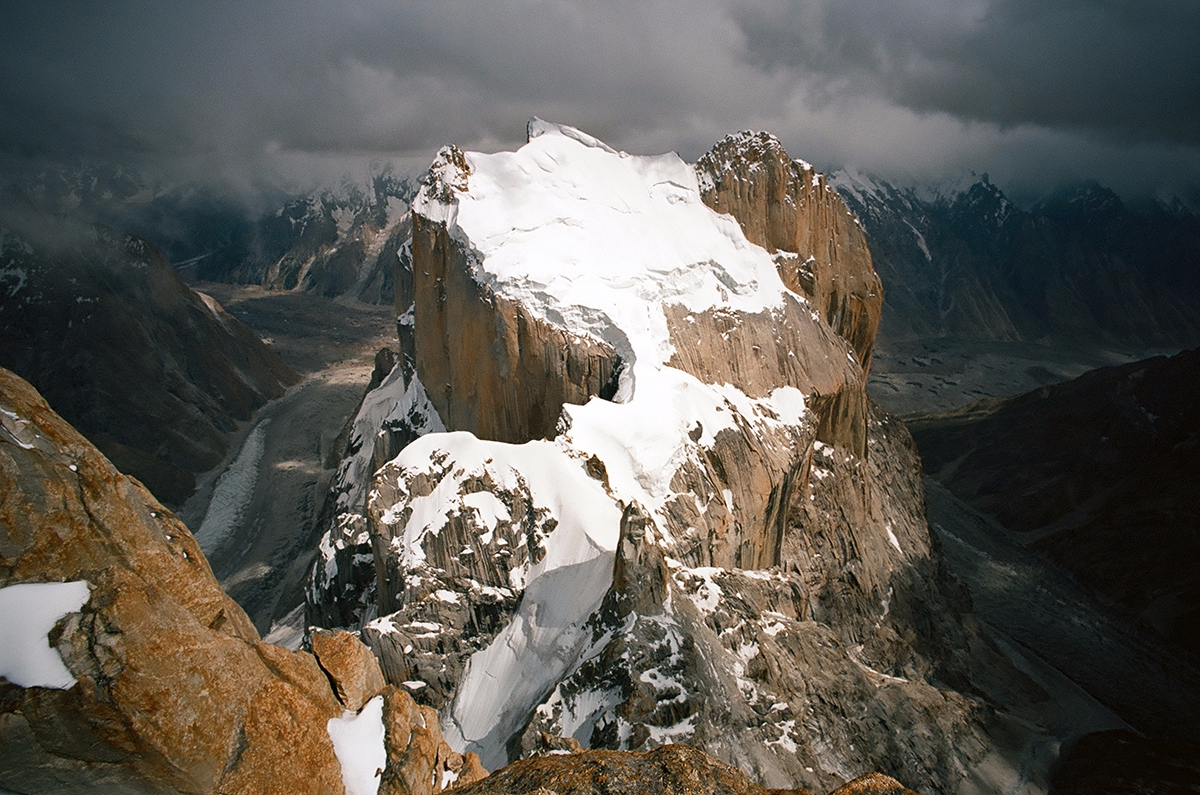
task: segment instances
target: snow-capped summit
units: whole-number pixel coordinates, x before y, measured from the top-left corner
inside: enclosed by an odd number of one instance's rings
[[[845,763],[824,752],[822,734],[843,732],[831,714],[814,715],[801,683],[813,663],[838,672],[828,697],[854,704],[862,670],[893,688],[898,703],[910,704],[920,686],[889,672],[913,651],[887,623],[889,607],[911,597],[896,573],[935,566],[914,480],[918,467],[901,429],[869,408],[863,387],[881,299],[861,230],[825,179],[766,135],[732,135],[693,167],[674,154],[647,157],[618,152],[579,130],[534,119],[521,149],[490,155],[443,147],[413,202],[411,344],[388,387],[395,407],[374,437],[364,419],[354,460],[379,460],[378,451],[430,429],[377,471],[367,504],[345,504],[323,542],[311,596],[315,614],[334,615],[340,599],[353,598],[346,615],[380,657],[385,675],[440,712],[446,737],[460,750],[477,750],[490,768],[559,734],[591,747],[648,748],[679,739],[751,763],[759,780],[825,786]],[[937,734],[911,740],[948,749],[976,729],[957,705],[944,714]],[[840,647],[801,653],[824,632],[867,647],[852,661]],[[897,712],[855,728],[855,738],[893,736]],[[775,680],[761,677],[764,666],[785,672]],[[384,386],[366,402],[383,406]]]

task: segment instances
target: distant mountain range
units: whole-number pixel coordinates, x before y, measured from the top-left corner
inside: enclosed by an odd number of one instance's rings
[[[984,173],[939,186],[900,186],[848,170],[830,174],[829,181],[862,223],[885,294],[878,346],[917,340],[1023,341],[1044,340],[1068,345],[1138,350],[1180,349],[1200,344],[1200,217],[1182,201],[1129,203],[1096,182],[1061,189],[1024,208],[1010,200]],[[16,182],[24,198],[48,213],[82,218],[150,239],[189,280],[261,284],[274,289],[301,289],[329,296],[348,295],[370,303],[391,303],[394,259],[408,234],[406,211],[418,187],[417,178],[384,164],[369,176],[301,195],[273,193],[256,209],[209,189],[154,185],[127,170],[91,165],[41,172]]]
[[[1052,339],[1071,344],[1144,348],[1193,346],[1200,341],[1200,218],[1181,203],[1129,206],[1111,191],[1095,183],[1058,191],[1024,210],[1013,203],[985,175],[968,187],[942,191],[900,187],[842,171],[830,179],[863,226],[885,291],[879,346],[895,341],[936,338],[983,341]]]

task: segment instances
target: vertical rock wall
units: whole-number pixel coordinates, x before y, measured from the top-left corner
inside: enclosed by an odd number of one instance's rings
[[[704,202],[718,212],[729,213],[738,220],[748,239],[776,254],[781,276],[789,288],[808,298],[830,326],[851,344],[863,369],[868,370],[883,301],[882,285],[874,270],[864,233],[837,193],[826,186],[824,178],[805,162],[791,159],[777,139],[767,133],[742,133],[727,136],[697,162]]]
[[[412,251],[416,371],[447,428],[470,431],[481,438],[514,443],[553,437],[563,403],[584,403],[593,395],[612,397],[621,357],[609,346],[554,327],[532,316],[524,306],[497,296],[472,277],[471,251],[451,239],[445,226],[414,213]]]

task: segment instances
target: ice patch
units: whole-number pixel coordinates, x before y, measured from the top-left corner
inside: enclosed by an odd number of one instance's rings
[[[482,491],[464,495],[461,499],[462,505],[474,509],[480,524],[490,532],[494,532],[499,522],[511,522],[511,517],[507,508],[492,492]]]
[[[410,382],[405,382],[401,365],[398,363],[380,385],[366,395],[352,426],[349,446],[357,451],[342,463],[338,476],[336,512],[341,513],[359,511],[363,509],[371,482],[375,439],[381,428],[388,424],[403,421],[411,424],[415,433],[421,434],[445,431],[441,418],[430,402],[423,386],[415,374]]]
[[[660,727],[648,724],[643,724],[650,734],[650,742],[654,745],[663,745],[677,742],[695,733],[694,723],[696,716],[693,714],[668,727]]]
[[[488,477],[499,491],[527,491],[532,506],[557,522],[543,539],[544,557],[517,572],[525,583],[517,614],[492,642],[469,659],[444,725],[446,738],[457,751],[475,750],[493,770],[507,761],[506,742],[585,649],[588,636],[582,628],[609,586],[622,511],[597,480],[588,475],[582,461],[560,443],[536,440],[520,446],[482,440],[466,432],[426,435],[406,447],[391,464],[403,471],[428,469],[433,460],[446,472],[432,494],[410,500],[412,512],[397,539],[401,563],[411,572],[425,562],[424,542],[444,528],[446,511],[459,504],[461,484],[467,479]],[[384,511],[384,521],[399,521],[403,502]],[[466,495],[498,512],[497,505],[475,495]]]
[[[893,531],[891,524],[889,522],[885,527],[889,541],[899,554],[903,554],[903,551],[897,538]]]
[[[382,715],[383,707],[383,696],[376,696],[367,703],[357,715],[348,711],[340,718],[332,718],[328,721],[327,729],[340,765],[346,795],[377,795],[381,777],[379,773],[387,764]]]
[[[87,581],[18,584],[0,588],[0,676],[21,687],[38,687],[70,689],[77,681],[64,664],[57,651],[49,645],[48,634],[58,621],[68,614],[79,611],[89,599],[90,591]]]

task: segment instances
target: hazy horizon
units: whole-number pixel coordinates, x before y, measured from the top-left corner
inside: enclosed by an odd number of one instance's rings
[[[0,40],[0,159],[9,167],[97,161],[244,192],[326,183],[389,159],[418,171],[445,142],[487,152],[522,144],[526,120],[533,115],[579,127],[620,149],[640,154],[674,151],[691,161],[730,131],[761,128],[778,135],[790,153],[828,171],[846,166],[904,186],[985,172],[1007,193],[1028,198],[1066,184],[1095,180],[1126,196],[1196,195],[1200,167],[1200,4],[1184,0],[1140,4],[1124,0],[881,0],[852,4],[823,0],[703,0],[688,7],[657,1],[593,3],[542,0],[489,4],[462,2],[238,3],[210,0],[179,7],[134,0],[102,4],[56,0],[8,9]]]

